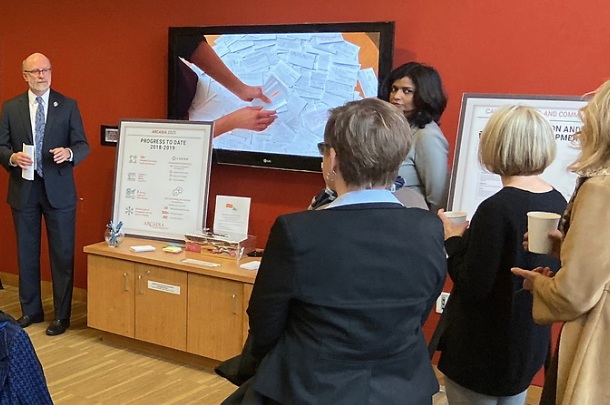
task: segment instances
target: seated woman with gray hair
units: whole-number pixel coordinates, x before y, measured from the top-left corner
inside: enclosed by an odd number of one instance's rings
[[[331,111],[319,149],[323,156],[323,175],[327,184],[337,191],[337,198],[323,210],[312,210],[279,216],[271,230],[247,311],[249,316],[251,353],[259,364],[255,374],[223,403],[231,404],[432,404],[432,397],[438,390],[438,383],[429,360],[422,327],[444,283],[446,270],[442,223],[436,215],[421,209],[405,208],[389,190],[410,147],[411,134],[404,115],[389,103],[375,99],[365,99],[348,103]]]

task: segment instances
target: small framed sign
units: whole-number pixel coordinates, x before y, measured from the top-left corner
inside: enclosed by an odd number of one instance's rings
[[[118,142],[119,136],[119,129],[117,126],[113,126],[101,125],[101,144],[108,146],[116,146]]]

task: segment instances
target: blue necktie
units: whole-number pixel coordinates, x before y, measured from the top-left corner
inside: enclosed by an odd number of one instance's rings
[[[43,177],[42,156],[43,141],[45,128],[45,121],[43,101],[41,96],[35,98],[38,104],[35,119],[35,136],[36,158],[36,165],[35,169],[37,174],[41,177]]]

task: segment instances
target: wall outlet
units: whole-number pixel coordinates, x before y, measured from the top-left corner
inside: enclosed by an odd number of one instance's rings
[[[442,292],[439,296],[436,301],[436,312],[440,314],[441,313],[442,313],[444,309],[450,294],[449,292]]]

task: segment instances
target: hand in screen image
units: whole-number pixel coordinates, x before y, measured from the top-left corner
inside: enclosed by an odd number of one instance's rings
[[[199,44],[191,56],[190,62],[195,64],[207,74],[224,86],[243,101],[249,102],[258,97],[266,103],[270,103],[272,101],[264,95],[260,86],[250,86],[244,83],[237,77],[231,71],[214,51],[204,38]]]
[[[241,83],[243,84],[243,88],[239,90],[234,92],[234,94],[244,101],[251,102],[256,99],[259,99],[268,104],[271,103],[271,99],[264,94],[261,86],[251,86]]]
[[[191,98],[183,97],[190,94],[178,92],[179,111],[191,121],[215,121],[213,148],[228,150],[286,154],[310,157],[318,157],[316,146],[322,137],[329,109],[343,105],[347,102],[377,95],[377,69],[379,57],[379,43],[365,32],[292,32],[280,33],[246,33],[193,35],[178,44],[176,54],[181,58],[180,73],[196,78],[190,84]],[[262,107],[258,111],[249,107]]]
[[[245,107],[223,116],[215,121],[214,130],[214,136],[217,136],[237,128],[253,130],[258,132],[263,131],[277,119],[276,111],[272,110],[265,110],[261,107],[253,107]]]
[[[190,63],[183,60],[199,77],[197,88],[192,96],[192,103],[189,109],[189,119],[201,119],[193,116],[193,111],[197,110],[197,104],[201,105],[201,96],[205,97],[202,104],[210,105],[214,118],[206,117],[206,121],[211,119],[215,121],[214,132],[215,137],[224,133],[238,128],[259,131],[263,131],[274,122],[277,117],[275,110],[266,110],[261,107],[244,107],[228,113],[214,104],[214,96],[210,94],[210,88],[205,83],[201,83],[201,77],[203,73],[210,77],[223,86],[241,100],[247,102],[251,102],[258,99],[267,104],[272,101],[263,93],[261,86],[251,86],[244,83],[230,70],[204,39],[199,44],[190,57]]]

